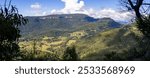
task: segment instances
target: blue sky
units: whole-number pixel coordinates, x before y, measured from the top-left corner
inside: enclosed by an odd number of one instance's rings
[[[60,0],[12,0],[12,4],[17,6],[18,8],[21,7],[19,8],[29,9],[29,6],[35,3],[39,3],[43,6],[45,7],[49,7],[50,9],[53,8],[63,8],[64,6],[64,2],[63,2]],[[99,8],[102,7],[113,7],[113,8],[117,6],[118,2],[118,0],[84,0],[86,6],[85,7]],[[5,0],[0,0],[1,5],[3,3],[4,3]]]
[[[106,17],[110,17],[116,20],[122,20],[120,19],[124,20],[129,19],[129,17],[131,14],[127,12],[124,13],[120,13],[119,10],[120,7],[118,7],[119,3],[119,0],[12,0],[12,4],[16,6],[18,8],[19,12],[25,16],[39,16],[53,14],[64,14],[81,13],[86,14],[93,17],[98,18]],[[5,0],[0,0],[0,3],[2,6]],[[6,0],[8,1],[10,0]],[[110,14],[111,12],[111,16]]]
[[[64,8],[65,5],[64,2],[63,2],[60,0],[12,0],[12,4],[15,5],[16,5],[16,6],[19,10],[20,12],[26,15],[27,15],[25,11],[27,11],[31,10],[31,7],[30,6],[34,4],[39,3],[39,4],[42,8],[43,10],[47,10],[60,9]],[[116,8],[118,3],[118,0],[82,0],[85,2],[85,6],[83,7],[88,8],[94,8],[96,10],[103,8]],[[0,0],[0,3],[3,4],[5,0]],[[109,3],[106,2],[110,1],[109,2]]]

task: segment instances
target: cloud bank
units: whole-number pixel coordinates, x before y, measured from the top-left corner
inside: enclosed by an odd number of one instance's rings
[[[119,11],[109,8],[104,8],[106,9],[102,9],[98,11],[96,11],[92,9],[88,11],[87,10],[87,15],[89,15],[96,18],[100,18],[109,17],[115,20],[120,21],[124,21],[132,19],[134,16],[131,12],[126,12],[128,11],[124,12]]]
[[[64,8],[59,10],[53,9],[51,12],[51,14],[73,14],[77,13],[86,14],[92,17],[96,18],[100,18],[109,17],[117,21],[121,21],[130,20],[133,16],[133,14],[129,12],[121,12],[110,8],[106,8],[98,10],[95,10],[91,8],[89,9],[85,9],[84,7],[86,6],[84,1],[87,1],[85,0],[62,0],[60,1],[64,2],[65,6]]]

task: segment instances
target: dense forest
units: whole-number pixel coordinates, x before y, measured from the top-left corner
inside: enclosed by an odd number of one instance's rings
[[[147,3],[143,0],[120,0],[120,6],[127,11],[131,12],[135,15],[134,20],[130,23],[123,24],[111,18],[96,18],[89,16],[85,14],[60,14],[41,16],[28,16],[24,17],[19,11],[12,3],[5,0],[4,6],[0,6],[0,60],[3,61],[143,61],[150,60],[150,3]]]

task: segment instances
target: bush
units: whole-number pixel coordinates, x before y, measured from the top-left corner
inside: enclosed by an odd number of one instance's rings
[[[24,18],[20,13],[19,15],[17,8],[13,6],[10,7],[10,4],[9,7],[4,6],[3,8],[1,5],[0,10],[0,60],[14,60],[15,57],[16,59],[17,55],[18,57],[20,53],[19,50],[18,42],[20,35],[21,37],[20,33],[19,26],[23,24],[26,24],[27,22],[26,18],[25,20]]]
[[[66,61],[77,61],[78,60],[78,56],[76,52],[75,46],[71,47],[67,47],[66,50],[63,55],[63,60]]]

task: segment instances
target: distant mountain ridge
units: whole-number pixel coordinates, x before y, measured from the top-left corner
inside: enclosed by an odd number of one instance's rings
[[[91,29],[96,29],[96,31],[98,27],[99,29],[99,30],[107,28],[114,28],[119,27],[122,25],[110,18],[106,18],[96,19],[87,15],[83,14],[61,14],[59,15],[54,15],[40,16],[36,16],[24,17],[28,19],[28,21],[29,21],[27,25],[23,26],[20,27],[21,31],[21,34],[24,36],[30,35],[31,36],[41,36],[45,35],[52,36],[59,36],[63,34],[67,34],[66,33],[78,30],[86,30],[91,28],[90,26],[94,27]]]

